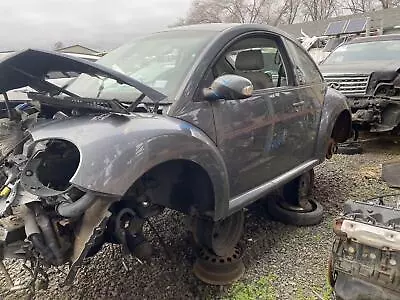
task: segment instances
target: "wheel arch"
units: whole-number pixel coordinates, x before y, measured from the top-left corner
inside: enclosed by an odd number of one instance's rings
[[[345,142],[350,136],[350,135],[352,128],[352,121],[350,112],[347,110],[343,110],[337,117],[332,130],[331,137],[336,141],[334,142],[340,143]]]
[[[322,110],[321,120],[319,130],[317,148],[317,155],[321,161],[323,161],[332,142],[332,137],[337,142],[341,142],[350,138],[352,130],[351,113],[345,96],[339,92],[328,87],[327,90]]]
[[[129,200],[136,201],[129,197],[136,197],[141,194],[146,196],[144,199],[150,200],[153,204],[156,204],[188,214],[199,214],[208,216],[214,218],[217,207],[215,190],[212,179],[205,168],[196,162],[188,159],[179,159],[169,160],[156,164],[150,168],[135,180],[123,197],[125,200]]]

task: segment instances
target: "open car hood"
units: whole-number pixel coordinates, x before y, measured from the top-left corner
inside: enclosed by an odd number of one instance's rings
[[[104,76],[115,80],[120,83],[129,85],[135,88],[144,94],[154,102],[158,102],[167,98],[167,96],[140,82],[126,75],[114,70],[91,61],[52,51],[31,49],[27,49],[10,56],[0,62],[0,94],[23,87],[28,86],[36,90],[43,90],[54,88],[50,83],[46,86],[45,82],[38,80],[38,78],[43,78],[49,72],[71,72],[84,73],[90,75]]]

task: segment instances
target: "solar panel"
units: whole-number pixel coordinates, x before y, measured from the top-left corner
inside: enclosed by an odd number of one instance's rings
[[[367,22],[367,18],[356,18],[358,19],[353,19],[349,20],[349,21],[346,28],[344,32],[347,33],[352,33],[363,32],[365,29]]]
[[[342,21],[330,22],[324,34],[325,35],[333,35],[342,34],[344,31],[348,22],[348,20],[344,20]]]

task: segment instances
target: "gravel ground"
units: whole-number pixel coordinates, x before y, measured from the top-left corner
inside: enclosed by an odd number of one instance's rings
[[[365,154],[352,156],[338,155],[316,168],[316,183],[314,195],[326,207],[324,221],[318,226],[302,228],[284,225],[270,220],[260,203],[252,206],[246,213],[246,227],[244,239],[246,250],[244,261],[247,271],[240,281],[245,283],[252,282],[266,275],[273,275],[276,279],[272,282],[277,299],[308,299],[313,295],[313,291],[321,292],[326,286],[326,270],[327,260],[333,238],[332,221],[340,212],[343,202],[349,199],[360,200],[382,194],[399,193],[399,190],[391,189],[380,179],[381,165],[384,161],[400,160],[400,145],[389,141],[380,140],[365,144]],[[229,287],[218,287],[205,285],[195,278],[191,271],[194,255],[185,229],[183,216],[175,212],[168,211],[154,222],[174,256],[171,261],[167,258],[166,253],[155,238],[151,237],[156,250],[151,262],[143,264],[131,259],[127,260],[128,272],[123,266],[119,247],[108,245],[81,268],[72,286],[60,288],[56,284],[62,281],[67,268],[50,269],[51,284],[47,290],[39,290],[35,299],[193,299],[214,299],[228,297]],[[4,278],[0,274],[0,299],[27,299],[25,292],[6,292]],[[26,275],[19,262],[7,260],[6,265],[11,271],[13,279],[20,278],[24,279]]]

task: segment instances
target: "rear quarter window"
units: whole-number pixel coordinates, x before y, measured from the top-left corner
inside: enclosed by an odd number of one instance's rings
[[[299,85],[305,85],[323,83],[323,78],[316,64],[303,49],[291,41],[286,39],[285,43],[287,46],[288,52],[293,64],[294,72],[297,79]]]

